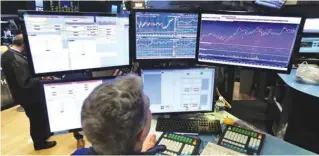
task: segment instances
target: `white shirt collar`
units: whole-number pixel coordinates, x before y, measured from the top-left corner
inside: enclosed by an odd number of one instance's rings
[[[12,49],[16,51],[21,53],[21,51],[15,48],[14,49],[11,45],[10,49]]]

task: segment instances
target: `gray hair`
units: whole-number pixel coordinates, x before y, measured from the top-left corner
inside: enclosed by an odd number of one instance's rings
[[[134,150],[136,141],[136,136],[145,123],[144,101],[141,78],[131,75],[111,84],[103,84],[94,89],[92,93],[86,98],[82,107],[81,116],[81,120],[84,133],[89,141],[92,143],[93,148],[97,154],[102,154],[106,155],[115,154],[121,155],[126,154],[131,154]]]

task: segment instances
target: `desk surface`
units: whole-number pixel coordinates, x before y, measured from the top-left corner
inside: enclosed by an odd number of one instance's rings
[[[295,81],[296,71],[296,69],[292,69],[290,74],[278,74],[285,83],[291,87],[301,92],[317,97],[319,97],[319,85],[317,85],[303,84]]]
[[[314,155],[316,154],[309,151],[289,143],[277,138],[270,135],[266,134],[266,136],[264,144],[261,153],[263,155]],[[200,153],[209,141],[215,143],[218,141],[218,137],[215,135],[202,135],[202,134],[198,136],[201,138],[202,142],[200,149]],[[153,117],[152,121],[151,126],[150,134],[156,134],[157,138],[159,138],[162,133],[163,132],[156,132],[155,129],[157,121],[156,117]],[[231,117],[235,119],[235,121],[240,120],[237,118],[226,112],[225,113],[225,114],[229,114],[225,116]]]

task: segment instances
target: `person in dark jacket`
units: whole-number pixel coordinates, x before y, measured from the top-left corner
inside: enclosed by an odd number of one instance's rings
[[[30,123],[30,134],[34,144],[34,149],[37,150],[45,149],[53,147],[56,145],[56,141],[45,141],[51,136],[50,134],[48,120],[46,116],[45,109],[44,105],[41,99],[43,95],[39,81],[40,81],[40,78],[32,78],[29,67],[24,51],[24,42],[22,34],[18,34],[13,40],[13,44],[7,51],[2,54],[1,61],[1,66],[6,77],[14,102],[21,105],[24,109],[26,114],[29,119]],[[43,79],[48,79],[47,77]]]
[[[140,155],[145,154],[150,155],[167,149],[164,145],[154,147],[156,140],[156,136],[152,135],[148,136],[151,124],[151,115],[149,99],[144,93],[142,87],[142,81],[140,77],[134,75],[130,75],[122,78],[111,84],[103,84],[95,88],[85,100],[82,107],[81,114],[81,123],[84,134],[93,147],[77,149],[72,155],[119,155],[136,154]]]

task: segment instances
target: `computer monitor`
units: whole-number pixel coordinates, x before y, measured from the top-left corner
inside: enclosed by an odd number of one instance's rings
[[[19,13],[22,20],[25,40],[28,53],[28,57],[33,74],[38,75],[52,75],[53,73],[70,72],[85,70],[92,70],[104,68],[113,68],[121,66],[129,66],[131,63],[129,50],[129,19],[128,15],[107,14],[94,13],[48,12],[24,11]]]
[[[213,110],[215,74],[215,68],[192,68],[190,69],[143,69],[142,74],[144,93],[149,97],[150,101],[150,108],[151,112],[155,114],[160,113],[170,113],[193,112],[198,112],[211,111]]]
[[[48,82],[44,82],[43,86],[44,94],[44,99],[48,116],[49,122],[50,132],[56,132],[74,130],[82,128],[81,123],[81,109],[84,101],[91,92],[99,85],[103,83],[111,83],[116,80],[113,76],[109,78],[99,79],[88,80],[90,79],[73,81],[67,80],[61,80]]]
[[[144,10],[136,10],[134,13],[134,28],[136,37],[135,44],[135,59],[139,61],[148,60],[156,60],[189,59],[196,60],[196,46],[198,33],[198,29],[199,13],[190,13],[175,11],[166,11]]]
[[[272,16],[250,15],[223,13],[209,14],[203,13],[201,17],[202,20],[200,32],[200,39],[198,57],[199,63],[210,63],[222,65],[229,65],[247,67],[263,69],[274,70],[278,72],[290,72],[291,68],[291,63],[293,52],[299,51],[300,35],[304,20],[300,17],[288,17]]]
[[[303,32],[306,33],[314,33],[319,34],[319,18],[307,18],[305,22]]]
[[[272,8],[280,9],[286,2],[288,0],[256,0],[255,2],[256,4]]]
[[[299,52],[303,54],[315,54],[315,53],[319,54],[319,37],[303,37],[301,41],[300,49]]]

